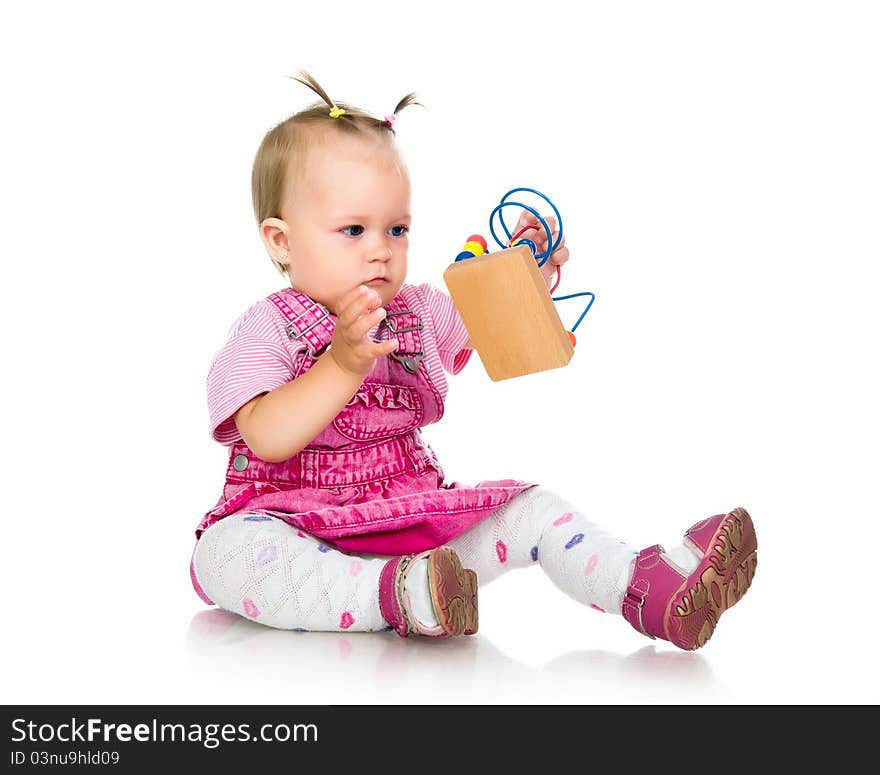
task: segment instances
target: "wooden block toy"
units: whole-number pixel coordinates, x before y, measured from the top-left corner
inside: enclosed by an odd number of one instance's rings
[[[574,351],[569,333],[564,327],[531,250],[524,244],[496,252],[478,255],[454,262],[444,272],[444,281],[488,375],[493,381],[497,381],[564,366],[570,361]]]

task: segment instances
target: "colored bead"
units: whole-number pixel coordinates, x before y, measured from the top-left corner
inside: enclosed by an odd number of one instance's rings
[[[487,242],[480,234],[474,234],[469,236],[467,241],[470,242],[472,241],[480,244],[484,252],[487,252]]]
[[[468,251],[460,252],[454,261],[458,261],[474,257],[474,254]]]
[[[576,347],[576,337],[573,331],[568,331],[568,336],[570,340],[572,347]]]
[[[485,250],[480,243],[473,241],[469,241],[463,246],[463,250],[471,252],[475,256],[479,256],[484,254]]]

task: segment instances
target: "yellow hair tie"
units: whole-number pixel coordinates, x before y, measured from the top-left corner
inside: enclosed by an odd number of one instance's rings
[[[331,110],[329,114],[330,118],[338,118],[346,113],[345,109],[341,109],[334,105]]]

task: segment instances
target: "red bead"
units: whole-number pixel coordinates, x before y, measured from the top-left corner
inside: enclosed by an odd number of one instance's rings
[[[571,331],[568,331],[568,336],[570,340],[572,347],[576,347],[576,338],[575,334]]]
[[[467,241],[472,241],[476,242],[482,246],[484,251],[487,251],[487,242],[480,234],[475,234],[468,237]]]

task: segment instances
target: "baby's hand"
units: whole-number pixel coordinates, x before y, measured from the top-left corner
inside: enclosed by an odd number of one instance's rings
[[[516,234],[524,227],[533,225],[537,226],[537,230],[529,229],[520,236],[535,242],[538,255],[548,250],[547,233],[536,216],[524,209],[512,233]],[[557,267],[567,262],[570,256],[569,251],[565,244],[565,238],[563,237],[556,249],[547,259],[539,269],[542,276],[548,286],[553,285],[553,280]],[[544,218],[550,228],[553,241],[557,239],[559,231],[554,217],[548,216]]]
[[[381,305],[381,300],[378,294],[364,285],[360,285],[342,296],[335,306],[337,313],[337,321],[329,352],[338,365],[346,371],[360,377],[364,377],[371,372],[377,359],[394,351],[397,346],[397,339],[392,339],[380,342],[373,342],[367,335],[369,331],[384,319],[387,313]]]

